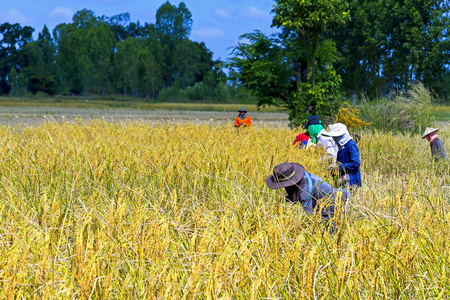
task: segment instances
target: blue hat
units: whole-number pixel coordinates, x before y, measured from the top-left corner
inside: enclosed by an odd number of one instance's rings
[[[239,112],[245,112],[246,113],[247,112],[243,106],[242,108],[240,108]]]
[[[317,115],[312,115],[308,118],[308,122],[302,126],[306,129],[311,125],[322,124],[321,120],[320,119]]]

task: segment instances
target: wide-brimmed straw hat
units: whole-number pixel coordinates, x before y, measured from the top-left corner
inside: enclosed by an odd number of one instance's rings
[[[440,129],[430,127],[426,127],[426,128],[423,134],[422,139],[424,138],[431,133],[436,132]]]
[[[243,106],[242,108],[239,108],[241,109],[237,112],[243,112],[247,113],[247,112]]]
[[[329,131],[325,131],[321,133],[321,134],[325,136],[338,137],[344,135],[347,131],[348,133],[347,126],[344,124],[340,123],[336,123],[332,125],[331,125]]]
[[[273,174],[269,175],[266,180],[267,186],[271,189],[276,189],[291,186],[296,184],[301,181],[304,176],[305,169],[302,165],[295,163],[281,163],[283,164],[276,165],[273,169]]]

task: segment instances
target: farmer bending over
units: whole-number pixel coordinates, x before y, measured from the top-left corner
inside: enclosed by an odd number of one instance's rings
[[[330,184],[325,182],[319,177],[306,171],[302,165],[295,163],[283,163],[273,167],[273,174],[267,177],[266,181],[266,185],[271,189],[285,188],[287,194],[286,201],[291,202],[300,202],[307,213],[311,215],[320,213],[322,219],[329,220],[334,217],[335,209],[335,202],[340,196],[343,203],[347,201],[347,191],[333,188]]]

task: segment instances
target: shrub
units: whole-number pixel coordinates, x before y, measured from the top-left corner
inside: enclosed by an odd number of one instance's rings
[[[157,99],[160,101],[170,101],[179,98],[180,90],[174,87],[165,87],[167,88],[163,88],[158,95]]]
[[[403,91],[394,93],[389,98],[385,98],[377,101],[365,102],[361,108],[361,115],[364,119],[373,123],[373,127],[383,131],[395,131],[408,132],[416,134],[421,133],[424,128],[431,125],[433,121],[432,108],[433,100],[432,93],[420,83],[412,86],[410,90],[406,92]]]

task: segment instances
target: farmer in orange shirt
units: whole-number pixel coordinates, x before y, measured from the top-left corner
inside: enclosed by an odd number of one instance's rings
[[[239,114],[235,121],[235,122],[234,126],[238,128],[239,127],[246,127],[251,125],[252,123],[252,121],[246,110],[242,107],[239,111]]]

